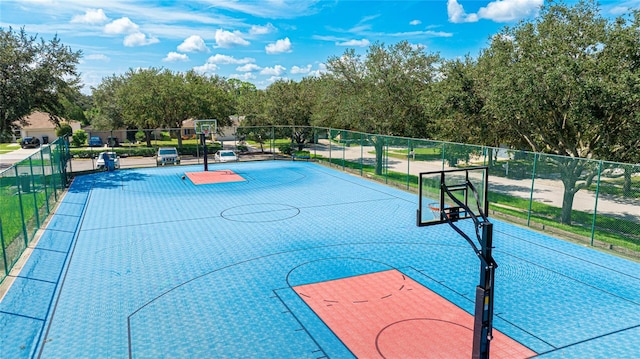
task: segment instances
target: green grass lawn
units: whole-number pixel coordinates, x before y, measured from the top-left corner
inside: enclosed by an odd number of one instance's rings
[[[560,224],[561,208],[534,201],[531,205],[531,215],[528,217],[529,205],[529,200],[489,191],[488,198],[492,210],[525,220],[529,219],[533,223],[537,223],[549,228],[554,228],[590,239],[593,214],[575,210],[572,213],[572,225]],[[622,219],[604,216],[597,216],[594,237],[601,241],[640,252],[640,224]],[[362,165],[356,162],[345,161],[341,159],[331,159],[331,163],[356,171],[360,171],[370,177],[386,183],[392,183],[400,187],[407,186],[414,189],[418,188],[418,176],[390,171],[382,175],[375,175],[374,165]],[[425,154],[432,154],[429,148],[425,148]],[[317,155],[317,159],[328,160]],[[491,203],[500,204],[492,207]]]
[[[5,154],[11,152],[15,150],[20,149],[20,145],[16,143],[0,143],[0,154]]]
[[[423,161],[442,160],[442,155],[441,148],[429,147],[423,148],[419,147],[413,149],[413,154],[411,157],[417,161]],[[396,150],[389,151],[388,156],[394,158],[405,159],[409,156],[410,150],[408,149],[400,149]]]
[[[25,222],[29,225],[35,224],[36,209],[45,205],[46,198],[45,193],[40,191],[35,193],[24,193],[20,196],[17,195],[17,187],[4,186],[0,188],[0,213],[2,213],[2,234],[6,247],[13,242],[14,239],[22,237],[22,214],[24,214]],[[19,204],[22,203],[22,212]]]

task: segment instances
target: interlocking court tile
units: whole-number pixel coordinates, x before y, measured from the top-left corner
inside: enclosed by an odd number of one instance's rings
[[[335,280],[298,286],[293,288],[297,293],[352,352],[356,357],[363,358],[466,358],[471,357],[474,317],[395,269],[379,272]],[[527,358],[537,354],[494,329],[490,350],[491,358]]]

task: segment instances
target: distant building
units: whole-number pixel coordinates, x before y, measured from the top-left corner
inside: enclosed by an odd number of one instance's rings
[[[49,113],[39,111],[35,111],[25,118],[26,125],[21,124],[19,120],[13,123],[19,127],[13,134],[13,140],[15,141],[20,138],[29,137],[36,137],[40,139],[41,143],[45,144],[57,139],[56,130],[56,126],[49,118]],[[64,118],[60,118],[60,125],[65,123],[70,125],[73,131],[79,130],[81,127],[81,123],[77,121],[68,121]]]
[[[135,135],[136,130],[128,131],[132,133],[131,138],[127,139],[127,129],[122,128],[113,130],[95,130],[91,124],[82,128],[87,134],[87,138],[94,137],[99,137],[105,145],[110,146],[117,146],[123,143],[126,143],[128,139],[133,142],[135,139],[134,133]]]
[[[231,125],[229,126],[218,127],[215,137],[216,141],[230,141],[235,140],[235,134],[240,122],[245,116],[230,116],[229,118],[231,121]],[[195,119],[187,119],[182,122],[181,132],[181,136],[185,139],[195,138]]]

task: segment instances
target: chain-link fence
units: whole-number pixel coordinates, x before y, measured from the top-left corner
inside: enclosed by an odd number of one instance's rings
[[[640,256],[640,164],[628,164],[557,156],[500,148],[380,135],[328,128],[300,126],[257,126],[236,128],[235,133],[217,134],[207,139],[210,157],[220,148],[237,150],[240,160],[274,159],[312,160],[407,190],[418,190],[418,173],[430,171],[481,165],[490,167],[489,196],[491,215],[565,238],[585,242],[591,245],[617,250],[635,256]],[[94,147],[81,146],[71,149],[74,171],[95,170],[100,151],[115,151],[120,157],[120,167],[156,166],[155,155],[158,147],[169,146],[178,148],[184,164],[201,163],[203,150],[192,129],[148,130],[89,132],[89,138],[98,137],[103,145]]]
[[[0,241],[2,252],[0,259],[0,282],[2,282],[25,249],[35,237],[37,231],[43,224],[61,196],[69,181],[69,148],[64,138],[60,138],[47,146],[43,146],[38,152],[0,172]]]
[[[420,172],[481,165],[489,167],[489,187],[490,215],[565,238],[616,251],[640,258],[640,165],[572,158],[507,149],[371,134],[337,129],[299,126],[267,126],[263,127],[238,127],[234,133],[216,134],[207,139],[209,160],[213,162],[215,151],[222,148],[236,150],[241,161],[282,159],[289,160],[311,160],[361,176],[417,193]],[[177,147],[181,157],[181,165],[203,163],[203,149],[192,129],[163,129],[159,130],[109,131],[90,131],[81,143],[67,142],[60,139],[0,174],[2,243],[3,247],[2,267],[5,275],[34,236],[67,183],[67,172],[81,173],[100,169],[98,160],[100,152],[116,152],[119,168],[155,166],[157,149],[161,147]]]
[[[583,242],[593,246],[615,250],[634,257],[640,257],[640,165],[557,156],[500,148],[378,135],[335,129],[310,127],[280,126],[276,127],[240,127],[237,132],[237,143],[254,150],[262,149],[278,158],[283,155],[293,160],[308,157],[331,166],[408,190],[417,191],[420,172],[458,168],[482,165],[489,167],[489,187],[490,215],[564,238]]]

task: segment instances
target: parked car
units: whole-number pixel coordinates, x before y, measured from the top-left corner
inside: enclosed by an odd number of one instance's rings
[[[217,162],[233,162],[238,161],[238,158],[235,152],[231,150],[220,150],[216,152],[214,156],[214,160]]]
[[[157,166],[163,166],[167,164],[173,164],[177,165],[180,164],[180,158],[177,149],[174,147],[160,147],[157,152],[156,159]]]
[[[108,137],[106,143],[109,147],[116,147],[120,146],[119,139],[116,137]]]
[[[89,147],[99,147],[103,146],[103,142],[101,138],[97,136],[91,136],[88,142]]]
[[[102,152],[98,154],[98,158],[96,162],[96,168],[100,170],[105,168],[105,155],[108,156],[109,160],[113,162],[113,166],[116,170],[120,168],[119,158],[115,152]]]
[[[34,137],[25,137],[20,141],[21,148],[36,148],[40,146],[40,141],[38,138]]]

